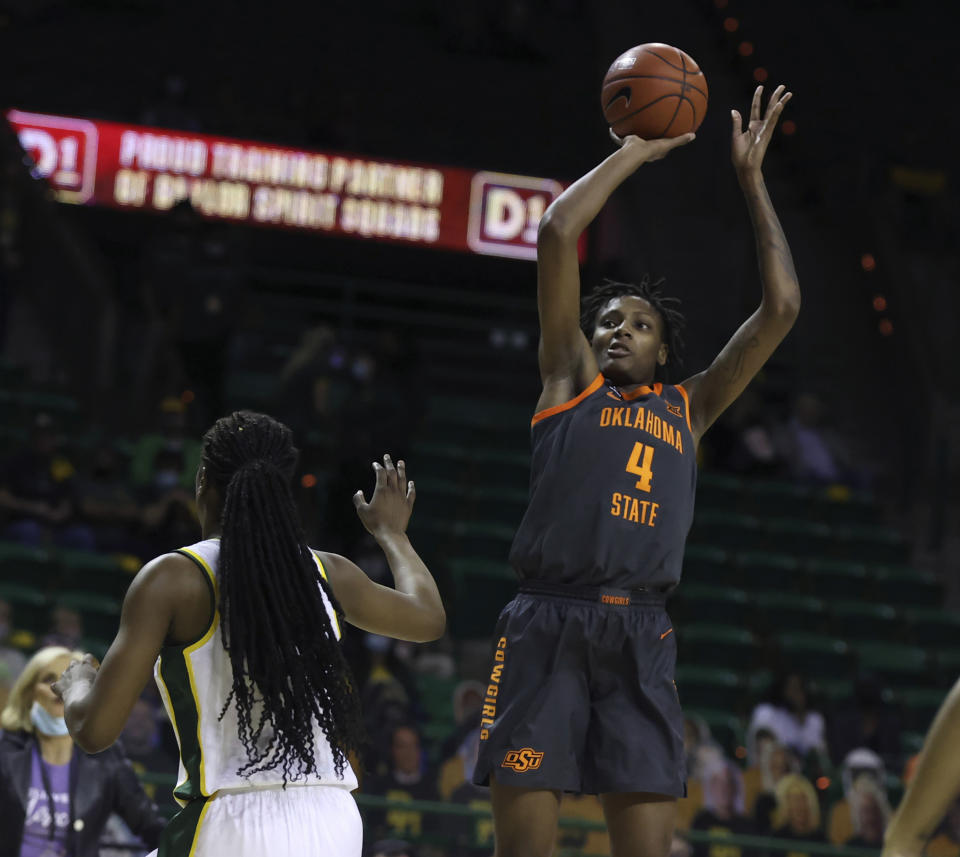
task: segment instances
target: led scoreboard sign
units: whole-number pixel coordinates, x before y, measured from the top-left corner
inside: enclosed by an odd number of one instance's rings
[[[201,134],[100,121],[9,111],[6,116],[33,163],[34,176],[46,179],[61,202],[163,212],[186,198],[201,215],[222,220],[524,259],[535,259],[537,225],[545,209],[564,187],[556,180],[369,159],[338,153],[312,151]]]

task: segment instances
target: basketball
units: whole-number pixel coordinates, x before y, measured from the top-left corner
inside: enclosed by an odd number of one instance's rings
[[[706,79],[696,62],[682,50],[662,43],[647,43],[632,48],[620,55],[612,64],[604,77],[601,94],[602,109],[607,122],[617,136],[636,135],[644,139],[673,138],[697,130],[706,114],[708,95]]]

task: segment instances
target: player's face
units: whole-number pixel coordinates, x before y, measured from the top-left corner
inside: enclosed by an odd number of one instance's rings
[[[663,340],[663,322],[658,312],[645,299],[630,295],[625,295],[610,300],[598,313],[591,344],[601,372],[609,381],[619,385],[652,383],[657,365],[663,365],[667,358],[667,348]]]

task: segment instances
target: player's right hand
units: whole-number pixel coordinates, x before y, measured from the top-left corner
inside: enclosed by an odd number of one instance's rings
[[[361,489],[353,495],[354,504],[361,521],[366,529],[376,538],[389,535],[397,535],[405,533],[412,511],[416,495],[414,483],[407,480],[404,460],[399,460],[395,466],[390,456],[386,453],[383,457],[383,464],[374,461],[372,465],[376,475],[375,488],[371,499],[368,504]]]
[[[628,149],[636,154],[639,158],[641,163],[662,159],[673,149],[691,142],[696,138],[693,132],[673,138],[666,138],[651,140],[645,140],[635,135],[631,135],[621,138],[610,127],[609,132],[614,142],[623,149]]]

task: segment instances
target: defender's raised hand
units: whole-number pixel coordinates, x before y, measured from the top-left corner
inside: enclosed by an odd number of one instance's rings
[[[785,92],[785,86],[779,85],[770,97],[765,113],[761,117],[761,105],[763,86],[758,86],[753,97],[748,125],[744,130],[740,113],[735,110],[731,111],[733,127],[732,140],[732,162],[739,176],[760,170],[764,155],[778,120],[786,104],[792,96],[792,92]]]
[[[405,464],[401,459],[395,466],[390,456],[386,453],[383,457],[383,465],[373,461],[373,466],[376,476],[374,492],[371,500],[367,504],[362,490],[355,492],[353,499],[359,517],[367,530],[375,537],[392,534],[404,534],[412,512],[416,494],[414,484],[406,478]]]

